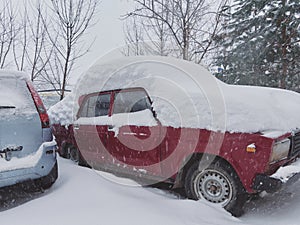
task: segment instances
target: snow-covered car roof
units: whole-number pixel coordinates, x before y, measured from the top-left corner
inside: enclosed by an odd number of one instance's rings
[[[300,128],[300,94],[290,91],[271,88],[230,85],[225,84],[217,79],[207,70],[202,66],[187,61],[166,57],[123,57],[123,58],[105,61],[100,60],[90,67],[81,78],[73,92],[73,97],[76,103],[71,111],[76,113],[78,109],[77,99],[82,95],[94,92],[133,87],[142,87],[146,89],[153,101],[153,107],[157,114],[158,118],[164,126],[200,128],[217,131],[244,132],[259,132],[273,130],[284,132],[288,132]],[[53,119],[55,121],[59,120],[57,112]],[[55,109],[64,108],[65,107],[60,106]],[[62,112],[60,114],[66,114]]]

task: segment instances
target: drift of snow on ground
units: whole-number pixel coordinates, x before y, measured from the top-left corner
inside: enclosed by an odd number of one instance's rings
[[[151,225],[155,224],[160,225],[271,225],[298,225],[300,220],[299,207],[300,209],[300,192],[299,188],[300,182],[295,183],[278,193],[271,195],[267,195],[263,198],[249,202],[245,205],[246,214],[238,219],[233,217],[223,209],[219,207],[199,201],[195,201],[184,199],[180,199],[175,195],[160,189],[121,185],[115,182],[111,182],[90,169],[79,167],[68,160],[59,158],[59,177],[54,186],[40,197],[23,204],[17,207],[1,212],[1,224],[26,225],[82,225],[86,224],[125,225]],[[116,182],[119,178],[114,179]]]
[[[217,131],[244,132],[274,131],[279,131],[280,134],[300,128],[300,94],[290,91],[261,87],[239,86],[228,85],[218,80],[205,69],[201,66],[187,61],[164,57],[125,57],[115,60],[106,62],[101,60],[93,65],[82,77],[78,83],[72,94],[63,101],[51,108],[49,113],[53,123],[60,123],[64,125],[72,124],[78,110],[78,98],[85,94],[102,91],[130,87],[144,87],[150,95],[153,101],[153,107],[162,125],[176,127],[181,127],[204,128]]]

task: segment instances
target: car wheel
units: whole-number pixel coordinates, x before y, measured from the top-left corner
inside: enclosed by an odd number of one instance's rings
[[[243,213],[243,206],[247,199],[247,194],[234,170],[233,172],[230,167],[225,165],[225,163],[215,162],[205,168],[200,168],[200,162],[196,161],[188,170],[185,179],[185,190],[188,197],[195,200],[205,200],[212,203],[219,204],[233,215],[237,217],[241,216]]]
[[[83,167],[92,168],[87,162],[84,158],[80,152],[79,153],[79,158],[78,165]]]
[[[79,156],[80,158],[79,153],[79,152],[77,148],[71,145],[69,147],[68,145],[68,150],[70,158],[72,161],[78,163],[79,161]]]
[[[70,157],[68,151],[69,151],[68,147],[69,149],[69,144],[64,144],[63,146],[62,144],[60,151],[59,150],[59,155],[63,158],[69,159]]]
[[[35,185],[33,185],[37,188],[44,190],[48,189],[54,184],[58,177],[58,168],[57,161],[54,166],[48,175],[44,177],[38,179],[34,181]]]

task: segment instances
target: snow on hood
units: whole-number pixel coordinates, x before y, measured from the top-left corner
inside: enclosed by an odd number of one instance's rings
[[[300,94],[290,91],[278,89],[270,88],[246,86],[238,86],[228,85],[218,80],[213,76],[206,69],[199,65],[186,61],[165,57],[126,57],[109,61],[100,60],[87,70],[87,72],[82,76],[72,94],[64,100],[48,110],[53,123],[71,124],[79,108],[77,99],[84,94],[101,91],[131,87],[143,87],[149,94],[153,102],[153,107],[156,112],[158,118],[164,126],[181,127],[202,128],[216,131],[245,132],[252,132],[273,131],[288,132],[300,128]]]

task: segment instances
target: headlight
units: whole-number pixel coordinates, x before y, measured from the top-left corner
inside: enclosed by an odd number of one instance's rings
[[[290,147],[290,138],[289,140],[288,138],[281,141],[276,142],[273,147],[271,156],[270,161],[271,163],[274,162],[281,160],[288,157],[288,155]]]

